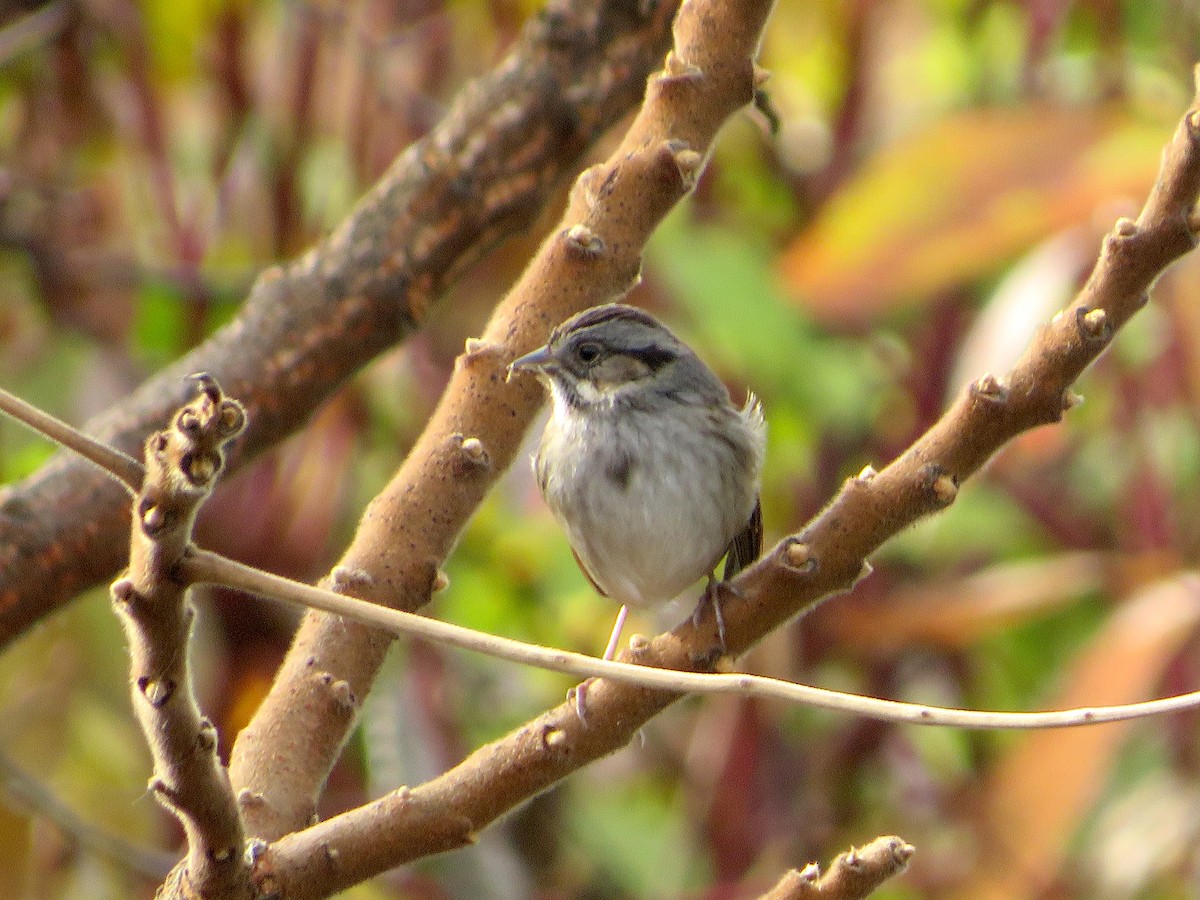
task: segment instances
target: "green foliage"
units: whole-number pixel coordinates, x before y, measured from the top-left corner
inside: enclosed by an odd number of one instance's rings
[[[574,789],[567,827],[571,838],[592,866],[599,870],[625,895],[674,896],[698,887],[703,873],[688,872],[693,853],[681,814],[681,800],[673,790],[647,776],[617,782],[597,783],[590,779]]]
[[[787,304],[775,285],[769,248],[732,230],[690,223],[685,205],[668,218],[656,233],[647,252],[655,273],[664,278],[690,316],[689,327],[713,364],[789,412],[809,421],[814,430],[862,430],[870,421],[870,398],[881,388],[885,375],[868,345],[828,335]]]
[[[881,556],[897,563],[922,566],[935,562],[939,568],[948,569],[982,558],[1016,558],[1037,555],[1045,549],[1045,536],[1023,508],[1006,493],[983,482],[962,491],[952,506],[939,515],[923,519],[891,540],[881,552]]]
[[[1064,667],[1084,651],[1111,610],[1103,599],[1093,596],[1060,610],[1020,624],[983,639],[973,650],[973,661],[977,683],[973,702],[985,702],[991,707],[1010,709],[1045,708],[1048,692],[1053,691]]]
[[[162,283],[151,282],[141,291],[133,333],[136,349],[145,362],[158,368],[175,358],[183,348],[186,323],[181,314],[181,307],[184,301],[177,291]]]

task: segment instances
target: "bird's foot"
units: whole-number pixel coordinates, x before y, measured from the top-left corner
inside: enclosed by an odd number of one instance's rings
[[[588,687],[595,678],[588,678],[584,682],[568,690],[567,700],[573,704],[582,725],[586,728],[588,724],[586,712],[586,696]],[[628,613],[628,607],[623,604],[619,611],[610,636],[603,654],[602,659],[608,661],[615,657]]]
[[[712,605],[716,625],[719,649],[722,655],[727,654],[726,630],[721,605],[721,592],[727,592],[735,597],[741,597],[740,591],[727,581],[719,581],[710,573],[707,577],[707,584],[692,615],[693,625],[698,628],[706,605]]]
[[[579,719],[581,724],[585,729],[589,727],[587,718],[586,699],[588,688],[595,678],[588,678],[579,684],[570,688],[567,693],[567,701],[572,704]]]

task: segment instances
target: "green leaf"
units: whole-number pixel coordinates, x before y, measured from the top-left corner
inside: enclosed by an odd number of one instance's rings
[[[133,328],[135,349],[147,363],[162,365],[175,358],[184,343],[184,314],[182,298],[165,283],[148,281],[140,292],[137,313]]]
[[[828,336],[783,300],[775,285],[769,252],[727,229],[690,222],[686,207],[661,225],[647,251],[656,276],[664,279],[691,316],[689,325],[703,356],[720,371],[733,374],[759,394],[796,407],[820,430],[858,430],[868,428],[872,414],[870,399],[886,381],[882,365],[869,348],[861,342]]]
[[[570,839],[625,892],[638,898],[679,896],[688,885],[687,863],[695,854],[689,842],[674,798],[654,789],[655,785],[646,777],[619,784],[589,784],[586,798],[580,797],[568,806]]]

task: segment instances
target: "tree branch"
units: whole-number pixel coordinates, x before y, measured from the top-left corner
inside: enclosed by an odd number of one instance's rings
[[[199,396],[176,413],[169,428],[149,436],[146,446],[146,478],[134,501],[138,519],[131,531],[129,572],[112,585],[113,604],[124,626],[131,653],[130,687],[133,707],[153,756],[155,773],[149,787],[159,801],[178,817],[187,835],[187,855],[173,876],[192,896],[232,897],[249,886],[250,865],[243,853],[245,837],[225,768],[218,757],[216,729],[201,713],[196,701],[188,662],[193,610],[185,600],[186,584],[175,576],[174,567],[190,545],[196,512],[209,494],[224,463],[223,446],[246,426],[241,404],[225,398],[210,377],[201,375]]]
[[[421,322],[429,306],[459,273],[499,240],[532,225],[551,190],[591,144],[641,98],[647,74],[662,61],[677,0],[641,4],[624,0],[555,0],[527,25],[512,52],[495,70],[463,90],[442,123],[398,158],[333,236],[300,259],[262,272],[237,319],[201,346],[148,381],[140,389],[88,424],[86,430],[127,454],[140,454],[144,439],[188,399],[180,385],[191,372],[208,371],[247,406],[251,424],[228,461],[231,470],[303,425],[316,408],[375,355],[408,337]],[[128,494],[78,458],[61,454],[24,483],[8,488],[0,499],[0,647],[83,589],[111,578],[125,561],[125,546],[107,525],[129,513]]]
[[[846,589],[867,569],[865,557],[911,521],[952,504],[960,484],[1016,433],[1059,418],[1075,402],[1067,387],[1110,344],[1114,330],[1142,306],[1152,282],[1168,264],[1195,244],[1193,207],[1200,189],[1200,114],[1193,105],[1165,151],[1159,178],[1138,220],[1122,219],[1107,238],[1092,276],[1072,305],[1042,329],[1018,364],[1003,380],[987,375],[970,387],[939,423],[881,473],[869,469],[849,482],[826,510],[798,535],[788,538],[733,582],[738,594],[723,604],[728,647],[737,654],[824,596]],[[474,753],[445,774],[278,840],[269,851],[271,868],[283,886],[301,896],[318,876],[345,886],[398,863],[461,845],[491,821],[584,765],[625,745],[647,720],[678,696],[604,680],[590,685],[586,726],[566,703]],[[585,289],[583,276],[564,282],[548,277],[572,257],[559,244],[583,236],[569,225],[552,238],[500,310],[484,339],[464,356],[435,420],[397,479],[412,495],[427,490],[416,510],[381,499],[360,530],[415,550],[428,547],[403,530],[404,522],[445,529],[485,479],[466,464],[464,433],[493,465],[510,460],[511,444],[495,442],[528,420],[527,392],[501,393],[499,369],[514,342],[518,350],[538,343],[545,334],[526,325],[526,315],[548,328]],[[698,625],[689,620],[636,651],[642,664],[685,670],[712,664],[715,625],[710,614]],[[681,49],[696,18],[740,54],[749,12],[734,26],[716,9],[700,9],[702,0],[688,0],[676,28]],[[367,577],[354,585],[373,598],[427,593],[438,556],[417,553],[413,559],[428,566],[424,582],[399,580],[394,563],[382,585]],[[285,729],[280,713],[311,697],[285,670],[268,720]],[[613,176],[584,173],[575,201],[611,197],[622,166],[613,163]],[[309,630],[336,643],[351,630],[332,621]],[[697,56],[679,52],[675,72],[709,71]],[[619,222],[634,220],[642,207],[622,195]],[[481,413],[494,408],[505,428]],[[639,145],[651,154],[656,143],[643,139]],[[459,424],[457,441],[445,432]],[[651,89],[644,115],[658,94]],[[363,645],[345,642],[342,653]],[[425,468],[424,479],[409,476]]]
[[[915,849],[902,839],[894,836],[883,836],[860,848],[854,848],[837,856],[828,871],[823,874],[814,862],[802,870],[790,870],[772,889],[762,896],[759,900],[860,900],[867,897],[886,880],[904,871]]]
[[[754,675],[680,671],[594,657],[588,655],[526,643],[380,605],[273,575],[204,550],[193,549],[176,566],[176,577],[189,584],[210,583],[339,616],[399,636],[415,637],[529,666],[565,673],[582,678],[595,677],[676,694],[730,694],[776,700],[895,723],[975,729],[1039,729],[1076,727],[1163,715],[1200,706],[1200,691],[1135,703],[1038,712],[1004,712],[959,709],[888,700]]]
[[[745,600],[733,599],[723,607],[731,646],[743,649],[825,596],[847,589],[863,573],[866,558],[890,537],[923,516],[951,505],[961,485],[1012,437],[1037,426],[1056,422],[1081,399],[1069,390],[1077,378],[1109,346],[1117,330],[1148,301],[1150,287],[1166,267],[1196,245],[1198,221],[1194,212],[1200,185],[1200,99],[1195,98],[1163,153],[1159,175],[1137,219],[1121,218],[1103,241],[1099,258],[1087,282],[1071,304],[1041,328],[1018,362],[1002,379],[986,374],[969,386],[936,424],[891,464],[878,473],[869,468],[847,482],[830,504],[797,535],[787,538],[734,581]]]
[[[506,384],[507,363],[544,341],[551,327],[572,313],[624,294],[639,278],[643,245],[664,215],[694,184],[714,136],[727,117],[752,99],[757,79],[753,60],[770,7],[769,0],[747,0],[734,4],[687,0],[674,25],[675,48],[667,57],[664,70],[651,78],[644,105],[614,155],[580,175],[562,221],[491,318],[482,338],[468,342],[433,417],[398,473],[365,512],[355,538],[328,581],[334,590],[410,611],[427,603],[439,569],[465,524],[498,476],[511,462],[543,398],[533,379]],[[355,720],[358,702],[369,688],[390,643],[390,636],[326,615],[307,615],[269,694],[235,744],[229,766],[249,831],[269,841],[309,823],[325,780]],[[372,862],[344,856],[337,868],[354,882],[364,873],[412,856],[386,842],[373,851]],[[507,807],[496,799],[480,811],[477,828]],[[331,682],[345,687],[337,695],[328,689]]]

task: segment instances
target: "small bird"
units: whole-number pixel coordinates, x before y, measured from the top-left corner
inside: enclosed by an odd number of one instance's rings
[[[616,303],[588,309],[555,328],[546,345],[512,362],[508,372],[533,371],[551,392],[552,410],[532,465],[544,499],[565,531],[577,563],[597,592],[622,604],[603,658],[614,656],[629,607],[648,607],[667,603],[704,575],[709,580],[696,614],[711,601],[723,651],[725,638],[714,570],[725,556],[724,579],[730,578],[760,555],[762,540],[760,476],[765,449],[765,424],[759,403],[751,393],[742,409],[735,408],[723,383],[695,353],[654,317],[638,308]]]

